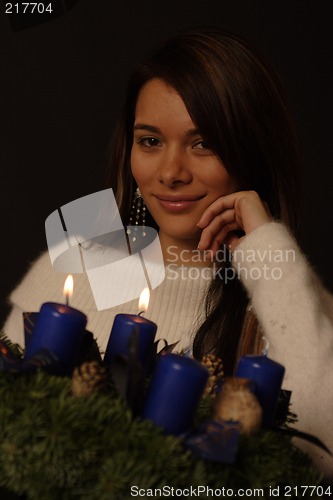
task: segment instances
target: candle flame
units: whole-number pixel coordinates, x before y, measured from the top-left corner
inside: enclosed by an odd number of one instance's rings
[[[63,292],[66,299],[66,304],[68,304],[69,298],[72,296],[73,292],[73,277],[70,273],[66,279],[65,281],[64,288]]]
[[[145,288],[144,288],[140,295],[139,302],[139,311],[142,312],[146,312],[148,308],[150,296],[150,292],[148,287],[147,287]]]

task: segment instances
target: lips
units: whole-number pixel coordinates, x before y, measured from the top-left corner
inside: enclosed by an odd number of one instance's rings
[[[174,195],[169,194],[171,195],[155,195],[158,199],[163,201],[178,202],[192,201],[196,201],[202,198],[203,198],[204,195],[180,195],[172,194]]]
[[[187,210],[193,208],[199,200],[201,200],[205,195],[180,195],[176,194],[170,195],[166,195],[155,195],[160,205],[167,210],[173,212],[179,212]]]

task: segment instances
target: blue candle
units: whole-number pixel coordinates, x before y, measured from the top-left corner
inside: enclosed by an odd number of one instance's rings
[[[143,366],[144,366],[149,357],[152,352],[157,326],[155,323],[139,315],[129,314],[116,314],[108,342],[104,358],[104,363],[107,365],[111,365],[115,357],[121,355],[126,357],[129,353],[129,349],[131,341],[133,335],[138,335],[138,357]]]
[[[193,422],[193,418],[198,404],[206,385],[208,377],[208,370],[199,362],[191,358],[185,356],[174,354],[160,355],[148,392],[143,412],[143,418],[153,421],[157,425],[163,428],[166,433],[178,435],[183,433],[189,430]]]
[[[87,321],[87,316],[78,310],[66,305],[51,302],[47,302],[42,305],[37,317],[36,321],[25,355],[26,360],[30,358],[39,351],[43,349],[47,349],[58,358],[59,362],[64,368],[64,372],[69,372],[73,367],[74,362],[82,341]]]
[[[239,361],[235,374],[236,377],[241,377],[251,379],[255,384],[254,391],[263,409],[263,426],[268,427],[272,425],[274,420],[278,399],[285,371],[285,368],[280,364],[272,360],[263,354],[264,355],[244,355]]]

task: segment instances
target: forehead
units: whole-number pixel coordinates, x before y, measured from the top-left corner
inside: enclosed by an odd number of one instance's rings
[[[139,93],[136,106],[135,117],[135,122],[149,122],[149,124],[157,125],[158,123],[169,122],[177,123],[184,127],[193,127],[193,123],[182,99],[175,89],[160,79],[152,79],[143,86]]]

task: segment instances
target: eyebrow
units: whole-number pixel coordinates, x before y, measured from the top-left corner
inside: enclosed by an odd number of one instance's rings
[[[133,130],[145,130],[153,133],[157,133],[161,134],[162,133],[160,129],[159,128],[155,126],[142,123],[135,124]],[[199,129],[198,128],[194,128],[187,131],[186,131],[185,135],[189,137],[192,137],[199,134],[200,135]]]

